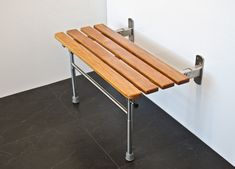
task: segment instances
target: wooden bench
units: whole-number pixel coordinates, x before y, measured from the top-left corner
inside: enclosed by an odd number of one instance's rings
[[[132,133],[133,111],[136,99],[143,94],[149,94],[157,91],[160,89],[166,89],[171,87],[189,82],[189,78],[182,73],[178,71],[158,58],[121,35],[103,24],[99,24],[92,27],[83,27],[79,30],[75,29],[69,30],[65,33],[61,32],[55,34],[55,38],[65,47],[69,50],[71,65],[72,83],[73,95],[72,99],[73,103],[78,103],[79,101],[78,95],[76,89],[75,70],[78,70],[82,74],[97,87],[127,114],[127,145],[126,160],[130,161],[134,160],[134,156],[132,148]],[[118,101],[101,86],[96,82],[89,75],[84,72],[75,64],[73,55],[75,55],[81,59],[114,88],[124,96],[127,98],[127,108],[119,103]]]

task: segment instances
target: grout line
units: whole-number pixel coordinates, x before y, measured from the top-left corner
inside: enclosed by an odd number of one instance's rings
[[[105,151],[105,150],[98,142],[87,129],[84,129],[86,132],[93,140],[104,153],[109,157],[112,162],[116,165],[117,169],[120,169],[120,167],[110,155],[109,153]]]

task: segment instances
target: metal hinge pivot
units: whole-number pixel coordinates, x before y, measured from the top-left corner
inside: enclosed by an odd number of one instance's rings
[[[204,64],[204,58],[202,56],[198,55],[196,57],[195,63],[195,67],[191,68],[187,68],[182,71],[182,73],[191,79],[192,78],[194,78],[195,83],[198,83],[196,84],[201,85],[202,81],[203,72]]]

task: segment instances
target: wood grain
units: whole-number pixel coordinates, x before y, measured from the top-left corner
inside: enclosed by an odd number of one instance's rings
[[[124,62],[116,57],[101,46],[93,41],[93,40],[89,38],[79,31],[75,29],[67,31],[68,36],[69,35],[75,40],[81,44],[106,63],[127,79],[132,83],[139,89],[146,94],[148,94],[158,90],[158,87],[141,74],[129,66]]]
[[[85,27],[81,28],[81,31],[86,34],[91,38],[110,51],[115,55],[121,59],[129,65],[134,69],[136,70],[163,89],[170,87],[171,87],[175,84],[171,80],[143,61],[122,47],[93,28],[91,27]]]
[[[177,84],[181,84],[185,83],[189,81],[189,78],[184,75],[167,64],[140,47],[135,44],[127,39],[123,37],[103,24],[99,24],[94,26],[95,28],[96,29],[106,36],[111,39],[118,44],[132,53],[142,60],[150,65],[172,80]]]
[[[130,99],[134,99],[138,97],[142,94],[140,90],[135,87],[135,86],[122,76],[109,66],[96,56],[81,45],[79,44],[63,32],[61,32],[55,34],[55,38],[64,46],[67,48],[77,56],[80,58],[87,64],[98,74],[105,80],[110,84],[125,97]]]

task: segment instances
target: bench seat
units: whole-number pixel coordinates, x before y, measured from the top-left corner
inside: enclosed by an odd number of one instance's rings
[[[99,24],[92,27],[84,27],[79,30],[75,29],[67,31],[66,33],[60,32],[55,34],[55,38],[64,46],[82,60],[106,81],[125,97],[129,99],[135,99],[143,94],[155,93],[159,88],[164,89],[172,87],[176,84],[179,85],[189,82],[189,78],[162,61],[157,57],[153,55],[117,33],[105,25],[103,24]]]
[[[132,132],[133,128],[133,110],[138,107],[138,103],[136,103],[137,98],[144,94],[149,94],[157,91],[160,89],[164,89],[172,87],[176,84],[179,85],[189,82],[189,78],[162,61],[157,57],[133,43],[134,39],[134,33],[133,20],[129,18],[128,21],[128,26],[132,28],[132,32],[128,35],[130,40],[127,39],[103,24],[99,24],[92,27],[88,26],[84,27],[79,30],[75,29],[69,30],[65,33],[61,32],[55,34],[55,38],[65,47],[69,50],[70,58],[72,89],[73,94],[72,97],[72,103],[77,104],[79,103],[79,96],[77,91],[76,78],[76,70],[89,80],[93,84],[105,95],[123,111],[127,114],[127,150],[124,158],[128,161],[134,161],[134,156],[132,144],[133,136]],[[111,94],[86,73],[81,68],[74,63],[74,54],[82,60],[122,95],[127,98],[127,105],[125,106],[121,103]]]

